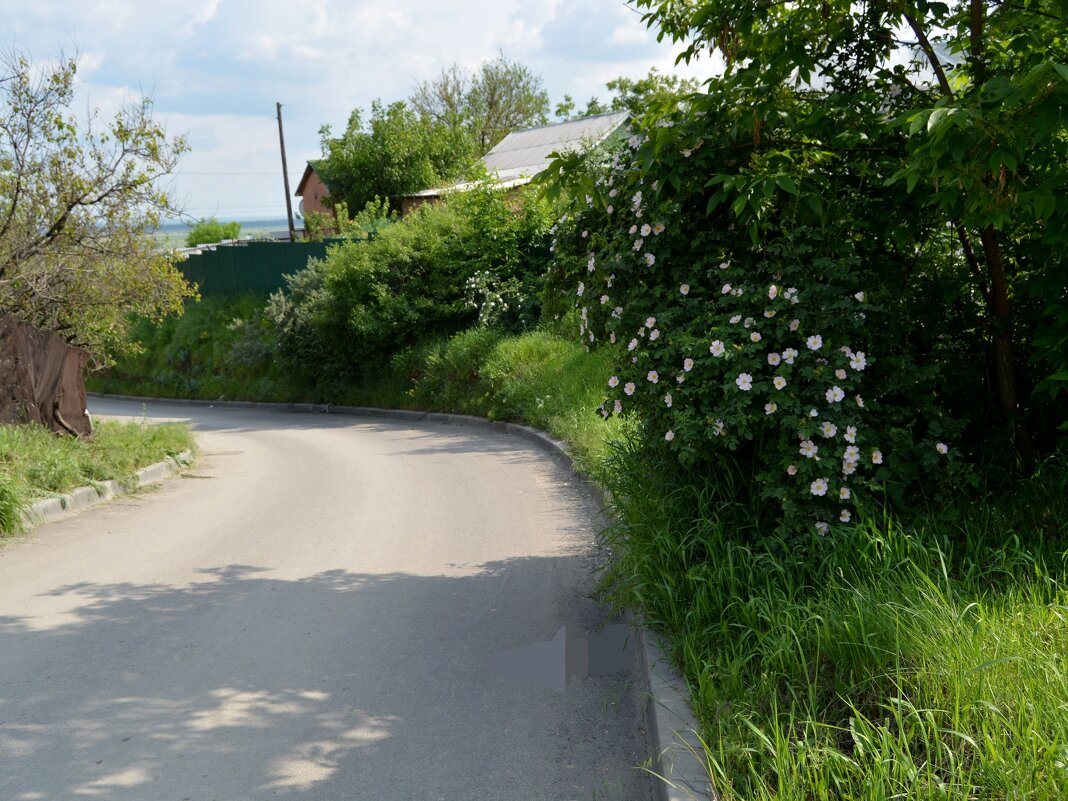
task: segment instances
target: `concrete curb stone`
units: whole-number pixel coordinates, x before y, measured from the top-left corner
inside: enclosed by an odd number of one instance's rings
[[[136,471],[131,481],[107,480],[92,486],[80,487],[68,493],[37,501],[28,509],[23,512],[23,523],[28,528],[56,521],[82,510],[102,503],[136,489],[160,482],[192,463],[192,452],[186,451]]]
[[[703,762],[701,745],[696,733],[697,725],[689,706],[690,691],[684,678],[669,662],[659,636],[632,620],[639,656],[639,668],[646,691],[645,718],[651,752],[649,770],[661,780],[653,782],[656,801],[714,801],[717,797],[711,785],[707,769]],[[262,403],[242,401],[215,401],[157,398],[89,393],[89,397],[186,405],[250,408],[286,412],[324,413],[415,422],[423,422],[477,428],[523,438],[571,471],[599,503],[602,513],[602,525],[606,523],[610,498],[599,485],[578,473],[566,444],[535,428],[468,415],[388,409],[303,403]]]

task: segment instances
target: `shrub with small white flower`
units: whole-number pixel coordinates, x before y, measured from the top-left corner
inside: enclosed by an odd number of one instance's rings
[[[555,234],[557,282],[568,276],[611,294],[611,303],[590,304],[582,322],[600,346],[617,347],[619,358],[603,408],[640,418],[650,447],[667,449],[686,465],[706,460],[718,449],[749,452],[762,496],[779,504],[784,528],[828,532],[853,520],[857,507],[881,503],[881,482],[892,478],[890,445],[901,443],[904,414],[885,414],[880,399],[887,387],[865,381],[880,362],[871,345],[871,320],[882,312],[849,237],[832,237],[804,225],[767,224],[758,241],[736,228],[726,207],[710,215],[701,163],[690,157],[702,143],[676,126],[635,134],[604,172],[588,184],[593,203],[574,208]],[[678,386],[666,397],[658,382],[672,378]],[[609,197],[632,198],[606,214]],[[945,457],[949,447],[941,443],[927,452]],[[655,152],[645,147],[653,137],[659,146]],[[899,464],[912,466],[913,459],[902,457]]]
[[[489,327],[501,326],[512,318],[517,318],[522,312],[525,298],[519,278],[512,276],[502,278],[495,272],[488,270],[481,270],[475,272],[465,283],[465,299],[467,307],[476,310],[478,314],[478,326]]]

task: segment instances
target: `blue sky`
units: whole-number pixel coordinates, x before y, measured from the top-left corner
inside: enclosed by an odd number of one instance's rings
[[[406,98],[417,83],[433,77],[455,61],[470,70],[501,52],[541,75],[554,105],[566,92],[581,102],[592,95],[606,96],[604,82],[618,76],[641,77],[654,65],[664,72],[703,76],[701,68],[674,66],[675,49],[644,28],[639,13],[619,0],[305,0],[0,0],[0,47],[18,49],[39,62],[77,53],[80,61],[79,109],[96,108],[109,115],[123,102],[146,94],[154,97],[156,116],[171,133],[186,135],[193,150],[184,158],[171,190],[191,216],[236,219],[283,217],[285,209],[274,102],[282,101],[291,187],[294,191],[307,160],[319,156],[319,127],[327,123],[340,130],[354,107],[367,108],[375,97],[387,102]]]

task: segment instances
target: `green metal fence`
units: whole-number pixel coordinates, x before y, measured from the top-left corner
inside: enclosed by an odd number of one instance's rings
[[[284,275],[295,273],[305,268],[309,258],[324,258],[329,242],[248,241],[227,245],[217,245],[212,249],[205,247],[198,253],[192,253],[177,266],[189,282],[198,285],[201,295],[233,294],[252,291],[271,292],[285,287]]]

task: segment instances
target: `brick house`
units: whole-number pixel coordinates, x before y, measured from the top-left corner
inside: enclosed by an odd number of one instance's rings
[[[324,203],[324,199],[329,195],[329,189],[323,181],[316,170],[316,162],[309,161],[294,195],[301,198],[299,209],[302,215],[313,213],[321,213],[333,215],[333,210]]]

